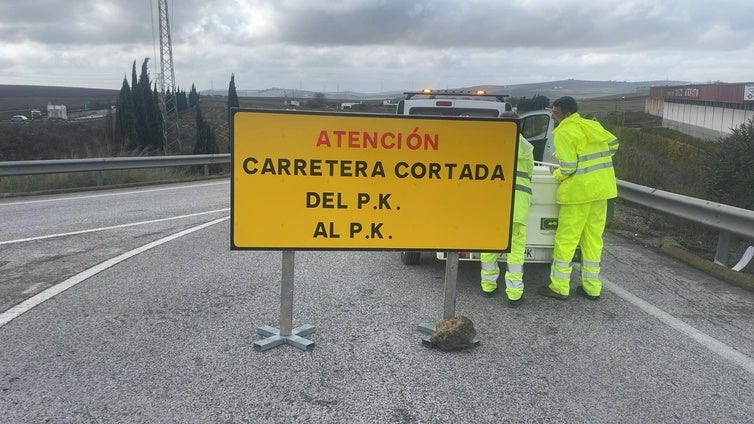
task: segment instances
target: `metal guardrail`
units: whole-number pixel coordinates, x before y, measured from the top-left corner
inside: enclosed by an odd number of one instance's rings
[[[720,230],[715,260],[719,264],[726,264],[731,238],[734,235],[754,240],[754,211],[685,196],[618,180],[618,198]],[[97,173],[97,184],[102,186],[103,180],[102,172],[108,170],[187,166],[204,166],[204,175],[209,176],[209,165],[230,164],[230,154],[217,154],[215,155],[187,155],[140,157],[127,157],[57,160],[13,161],[0,162],[0,177],[13,176],[93,171]]]
[[[98,186],[103,184],[103,171],[114,170],[173,167],[182,166],[203,166],[205,176],[210,175],[210,165],[230,164],[230,154],[219,154],[160,156],[138,157],[115,157],[57,160],[8,161],[0,162],[0,177],[78,172],[95,172]]]
[[[685,196],[619,180],[618,185],[618,194],[619,198],[662,212],[720,230],[716,252],[715,262],[723,266],[727,262],[731,236],[735,235],[754,240],[754,211]]]

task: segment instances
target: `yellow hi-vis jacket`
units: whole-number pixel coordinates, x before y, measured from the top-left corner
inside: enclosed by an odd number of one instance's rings
[[[555,152],[560,167],[554,170],[553,175],[560,183],[556,192],[556,203],[561,204],[580,204],[599,200],[603,200],[617,197],[617,190],[616,179],[612,161],[612,157],[617,150],[619,145],[615,136],[604,128],[596,121],[584,119],[577,113],[573,113],[561,121],[553,131]]]
[[[515,207],[513,213],[513,222],[518,223],[525,224],[528,218],[529,210],[531,202],[532,192],[531,182],[534,168],[533,145],[528,140],[519,134],[519,142],[517,156],[517,167],[515,183]]]

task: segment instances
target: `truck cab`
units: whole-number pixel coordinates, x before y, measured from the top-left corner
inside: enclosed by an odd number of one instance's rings
[[[527,223],[527,239],[525,257],[527,263],[551,263],[559,208],[555,200],[555,194],[557,183],[550,171],[555,162],[552,131],[555,126],[551,111],[542,109],[523,113],[519,115],[521,133],[534,147],[535,166],[532,178],[532,202]],[[405,92],[405,98],[398,103],[397,114],[408,115],[443,116],[454,117],[463,116],[496,118],[515,110],[507,100],[508,95],[490,94],[482,91],[424,90],[420,92]],[[419,264],[421,251],[403,251],[400,260],[407,265]],[[459,260],[472,261],[480,261],[480,252],[459,252]],[[447,258],[447,252],[434,252],[437,258],[443,260]],[[504,263],[506,254],[502,254],[500,260]]]

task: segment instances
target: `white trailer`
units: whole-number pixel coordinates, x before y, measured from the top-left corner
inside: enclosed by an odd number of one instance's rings
[[[67,113],[67,109],[65,105],[57,105],[47,104],[47,115],[48,119],[58,119],[67,120],[68,118]]]

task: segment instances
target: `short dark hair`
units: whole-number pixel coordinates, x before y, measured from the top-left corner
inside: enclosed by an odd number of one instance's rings
[[[569,96],[564,96],[557,99],[553,102],[553,107],[557,107],[565,113],[577,113],[578,109],[577,102],[573,97]]]

